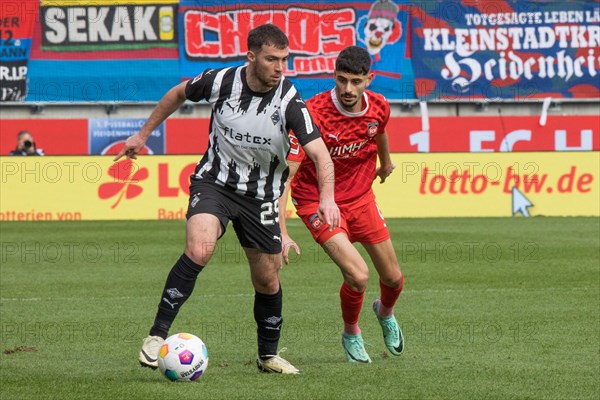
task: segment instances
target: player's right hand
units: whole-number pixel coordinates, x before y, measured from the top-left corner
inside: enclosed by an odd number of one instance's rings
[[[296,243],[289,235],[285,234],[282,233],[282,256],[284,261],[286,265],[289,265],[289,253],[290,249],[292,249],[296,252],[297,256],[301,254],[301,251],[299,247]]]
[[[329,225],[329,230],[331,231],[336,228],[340,226],[340,212],[338,206],[332,198],[331,200],[322,200],[320,201],[317,213],[319,218],[327,224]]]
[[[117,161],[125,155],[128,159],[137,159],[137,154],[143,149],[145,144],[145,140],[141,137],[139,133],[133,135],[127,139],[124,146],[121,150],[113,160],[113,161]]]

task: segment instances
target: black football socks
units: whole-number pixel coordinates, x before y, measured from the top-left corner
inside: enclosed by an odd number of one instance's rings
[[[269,295],[255,292],[254,313],[254,317],[257,324],[258,346],[258,354],[261,359],[267,359],[276,354],[282,326],[282,292],[281,287],[276,294]]]
[[[153,325],[150,331],[150,336],[159,336],[166,339],[168,332],[181,307],[190,296],[194,288],[197,277],[204,267],[191,260],[186,254],[182,254],[171,270],[167,278],[163,292],[158,307],[158,311]]]

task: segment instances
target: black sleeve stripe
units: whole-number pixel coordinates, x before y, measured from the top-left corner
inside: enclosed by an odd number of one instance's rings
[[[286,130],[292,130],[297,138],[299,142],[303,146],[316,139],[321,137],[321,133],[310,115],[309,111],[300,95],[296,92],[287,105],[285,113],[287,125]]]
[[[293,85],[288,79],[284,79],[282,83],[282,88],[280,98],[283,99],[291,89],[292,89]]]
[[[209,68],[196,77],[188,81],[186,87],[186,98],[192,101],[197,102],[203,100],[208,101],[211,96],[212,89],[218,70],[213,69]]]
[[[319,130],[315,124],[313,133],[309,135],[301,135],[301,138],[298,138],[299,143],[303,146],[304,146],[316,139],[322,138],[322,136]]]

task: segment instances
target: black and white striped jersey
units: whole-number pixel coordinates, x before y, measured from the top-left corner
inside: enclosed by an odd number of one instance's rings
[[[286,159],[290,148],[289,129],[293,130],[300,143],[304,145],[322,136],[313,122],[304,102],[291,82],[283,77],[278,86],[265,93],[258,93],[251,90],[246,81],[246,66],[219,69],[208,69],[187,83],[186,88],[186,97],[193,101],[206,100],[212,107],[208,149],[196,167],[194,179],[212,182],[243,195],[262,200],[273,200],[280,197],[289,173]]]

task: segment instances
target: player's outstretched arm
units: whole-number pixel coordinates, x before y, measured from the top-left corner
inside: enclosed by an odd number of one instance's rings
[[[389,143],[387,131],[376,136],[376,141],[380,166],[376,169],[376,173],[375,180],[378,176],[380,179],[380,184],[385,182],[385,181],[395,168],[395,166],[392,161],[389,150]]]
[[[290,189],[290,185],[293,178],[300,165],[300,162],[292,161],[288,160],[289,174],[288,180],[287,180],[284,191],[278,201],[279,216],[279,220],[282,242],[282,256],[285,263],[287,266],[289,263],[289,252],[292,248],[298,256],[301,254],[301,250],[297,244],[289,235],[286,224],[286,212]]]
[[[146,142],[151,133],[168,117],[180,107],[186,101],[185,89],[187,80],[171,88],[162,98],[152,112],[147,120],[138,133],[135,134],[128,138],[123,148],[114,159],[115,162],[124,156],[130,159],[136,159],[139,152],[143,149]]]
[[[320,218],[329,225],[329,229],[332,230],[340,225],[340,212],[334,198],[335,178],[334,165],[324,142],[321,138],[314,140],[303,146],[306,154],[314,163],[316,168],[320,198],[320,202],[318,212]]]

